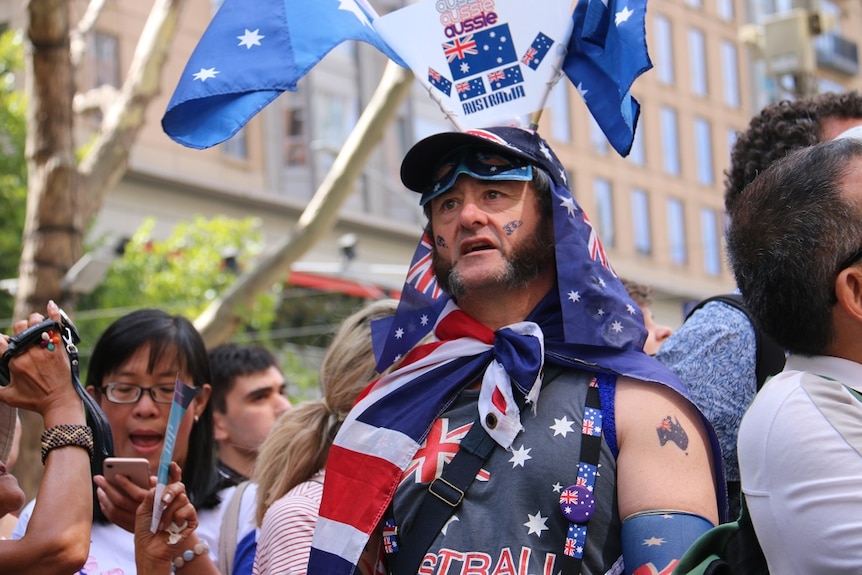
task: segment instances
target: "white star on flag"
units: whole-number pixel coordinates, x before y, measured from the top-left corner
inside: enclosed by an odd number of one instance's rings
[[[447,535],[447,532],[449,525],[455,521],[460,521],[460,520],[457,515],[453,515],[453,516],[449,518],[443,526],[441,530],[442,535]]]
[[[356,17],[363,25],[370,28],[371,24],[366,15],[355,0],[340,0],[339,10],[344,10],[353,13]]]
[[[524,526],[528,527],[528,534],[535,534],[539,537],[541,537],[542,532],[549,529],[546,524],[548,518],[542,516],[540,511],[534,515],[528,513],[528,522],[524,523]]]
[[[619,333],[624,330],[622,324],[618,321],[614,321],[611,325],[611,329],[616,333]]]
[[[566,208],[568,213],[568,217],[573,217],[577,210],[577,208],[572,198],[566,198],[561,201],[560,206]]]
[[[562,419],[554,419],[555,424],[549,427],[554,430],[554,436],[561,435],[565,438],[568,432],[573,432],[573,427],[574,421],[569,421],[565,415]]]
[[[618,26],[622,23],[627,22],[630,17],[634,14],[634,11],[626,7],[624,9],[616,13],[615,18],[615,25]]]
[[[201,68],[201,70],[193,75],[195,80],[200,80],[203,82],[210,78],[214,78],[219,72],[215,68],[211,68],[207,69]]]
[[[539,147],[541,153],[550,161],[552,161],[552,159],[549,148],[546,146],[544,141],[541,141]]]
[[[251,49],[254,45],[261,46],[260,40],[266,37],[259,34],[259,28],[253,31],[246,29],[243,35],[237,37],[240,41],[239,46],[244,46],[248,49]]]
[[[552,485],[552,490],[556,493],[561,493],[563,486],[558,482],[556,482],[556,483]]]
[[[570,291],[568,295],[569,300],[573,302],[579,302],[581,298],[580,293],[577,291]]]
[[[422,326],[424,326],[428,324],[429,320],[429,318],[427,314],[423,314],[420,319],[420,322]]]
[[[576,88],[581,97],[584,98],[589,91],[590,90],[588,90],[584,88],[582,83],[578,83],[577,87]]]
[[[402,328],[398,328],[395,333],[395,335],[396,339],[400,339],[402,338],[404,334],[404,330]]]
[[[626,306],[626,310],[627,310],[629,314],[633,315],[635,314],[635,310],[634,308],[631,304],[627,304]]]
[[[513,463],[513,468],[519,466],[523,467],[526,461],[533,458],[529,454],[532,448],[526,448],[526,450],[523,445],[517,450],[512,450],[512,458],[508,461]]]
[[[654,536],[644,540],[643,545],[651,547],[652,546],[660,546],[665,542],[665,538],[659,538]]]

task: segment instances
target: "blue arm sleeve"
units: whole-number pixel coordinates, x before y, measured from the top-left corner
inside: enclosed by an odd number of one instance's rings
[[[622,528],[622,546],[626,573],[637,575],[642,573],[659,574],[669,574],[688,547],[702,534],[713,527],[713,523],[700,516],[682,512],[666,511],[652,511],[634,515],[623,521]]]

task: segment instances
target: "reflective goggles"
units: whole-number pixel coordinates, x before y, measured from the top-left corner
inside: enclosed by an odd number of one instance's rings
[[[449,155],[432,173],[432,181],[420,201],[420,205],[424,205],[429,201],[453,187],[459,175],[466,174],[479,180],[492,181],[531,181],[533,177],[532,165],[526,160],[504,156],[496,153],[471,149]]]

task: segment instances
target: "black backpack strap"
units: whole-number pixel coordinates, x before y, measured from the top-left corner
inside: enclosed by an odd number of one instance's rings
[[[418,572],[422,560],[427,550],[446,522],[460,505],[467,490],[496,445],[495,441],[489,436],[477,418],[466,435],[461,441],[459,450],[450,462],[443,467],[441,475],[428,485],[417,515],[417,520],[410,529],[399,535],[398,551],[386,556],[390,574],[414,574]]]
[[[771,337],[761,330],[753,320],[740,294],[728,293],[714,296],[704,299],[691,309],[684,321],[688,319],[696,311],[708,303],[715,301],[724,303],[739,310],[746,315],[754,330],[756,342],[756,372],[757,388],[758,392],[768,377],[776,374],[783,369],[785,362],[785,352]]]

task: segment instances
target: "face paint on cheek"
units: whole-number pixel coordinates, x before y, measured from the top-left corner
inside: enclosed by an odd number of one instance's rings
[[[439,247],[443,247],[443,248],[447,247],[447,244],[445,240],[442,236],[438,235],[436,238],[436,245]]]
[[[516,220],[507,223],[503,226],[503,230],[505,231],[507,235],[511,236],[517,229],[523,225],[523,220]]]

